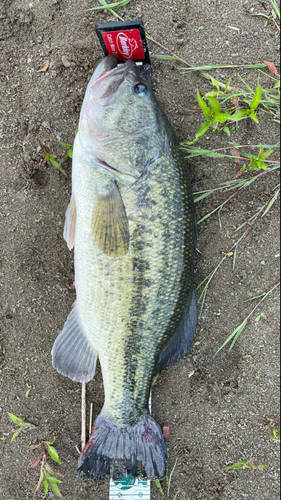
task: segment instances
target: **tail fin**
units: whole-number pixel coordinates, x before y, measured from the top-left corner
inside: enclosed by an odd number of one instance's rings
[[[118,424],[110,420],[101,412],[95,422],[93,431],[89,440],[85,448],[80,455],[78,462],[77,474],[84,479],[103,480],[111,478],[117,480],[127,476],[137,477],[141,476],[150,479],[161,479],[166,476],[167,468],[167,450],[160,427],[152,417],[147,414],[134,425],[126,424]]]

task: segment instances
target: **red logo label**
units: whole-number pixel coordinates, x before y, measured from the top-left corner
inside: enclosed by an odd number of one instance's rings
[[[115,54],[118,61],[123,61],[128,59],[132,59],[136,60],[140,59],[144,59],[145,57],[139,32],[140,31],[136,29],[132,29],[121,32],[116,31],[110,32],[103,32],[102,35],[104,41],[109,54]]]

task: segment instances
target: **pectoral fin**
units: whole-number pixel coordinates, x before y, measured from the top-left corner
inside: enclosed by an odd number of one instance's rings
[[[74,195],[72,194],[69,205],[68,205],[65,216],[65,220],[64,231],[63,236],[66,242],[69,249],[70,250],[73,248],[75,239],[76,219],[76,205]]]
[[[99,247],[107,254],[112,256],[125,254],[128,250],[129,244],[129,228],[128,221],[124,204],[116,183],[114,182],[108,194],[97,195],[94,207],[92,226],[92,232],[94,240]]]

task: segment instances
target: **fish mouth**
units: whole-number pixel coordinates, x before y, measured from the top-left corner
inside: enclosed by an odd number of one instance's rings
[[[114,55],[109,55],[105,58],[106,60],[104,66],[102,69],[102,73],[101,75],[94,79],[93,85],[92,83],[92,88],[99,82],[111,76],[122,72],[126,73],[126,70],[133,66],[134,64],[133,60],[128,60],[124,63],[120,63],[119,66],[117,62],[117,57]]]
[[[117,97],[123,85],[129,71],[133,68],[134,64],[133,60],[129,60],[124,63],[118,65],[116,56],[109,55],[100,63],[100,67],[97,68],[98,71],[93,74],[93,81],[90,87],[91,96],[94,101],[103,106],[108,104]]]

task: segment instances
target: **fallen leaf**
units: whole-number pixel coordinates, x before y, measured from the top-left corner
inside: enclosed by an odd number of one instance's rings
[[[68,61],[67,57],[65,56],[67,55],[63,55],[62,58],[62,62],[65,67],[69,67],[73,66],[74,63]]]
[[[163,435],[164,439],[167,439],[169,437],[170,431],[169,427],[168,426],[164,426],[163,429]]]
[[[273,73],[278,79],[279,77],[279,76],[277,68],[271,63],[267,61],[264,61],[264,65],[265,63],[272,74]]]
[[[44,64],[43,68],[39,69],[40,70],[35,70],[35,72],[46,72],[46,70],[47,70],[49,66],[49,62],[48,61]]]

